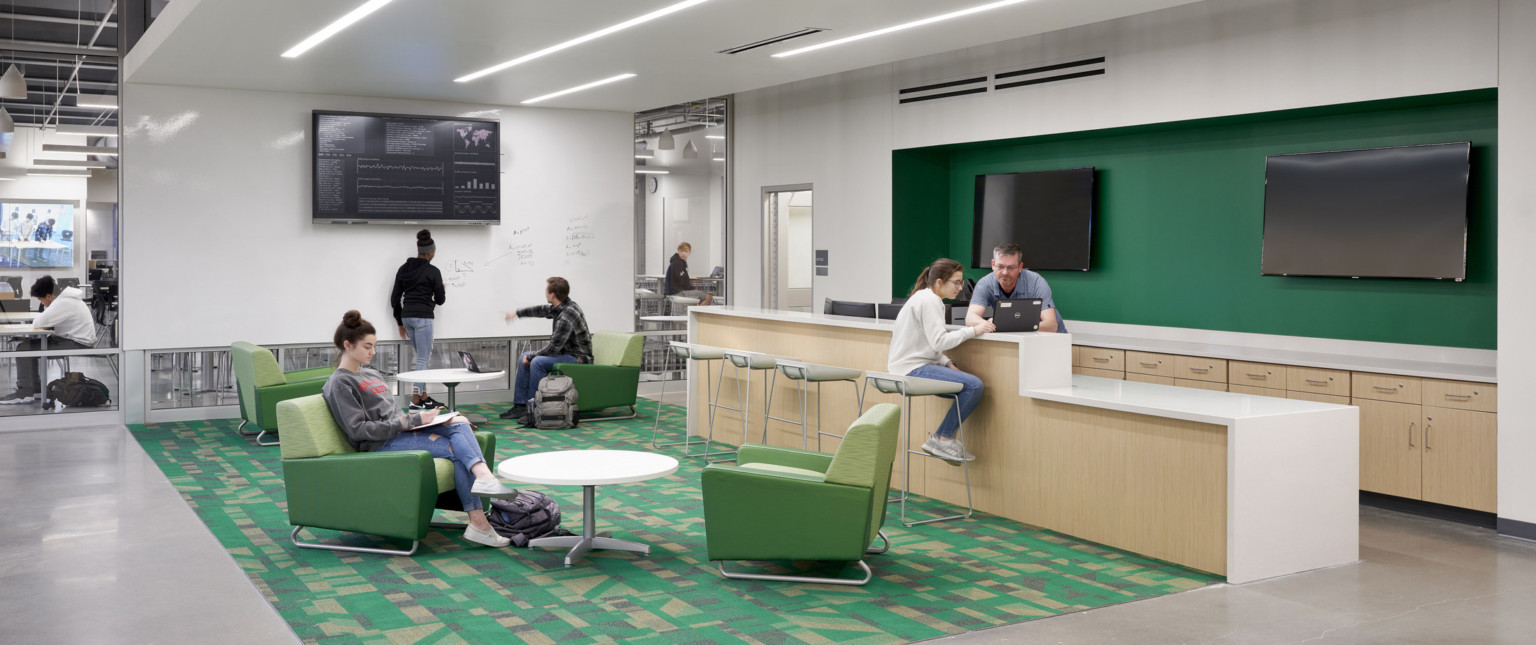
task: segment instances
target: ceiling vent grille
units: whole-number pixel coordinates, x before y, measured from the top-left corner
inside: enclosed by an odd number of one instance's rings
[[[718,51],[722,54],[738,54],[762,47],[826,31],[824,28],[807,28],[776,36],[739,46]]]
[[[1001,90],[1106,74],[1107,67],[1105,56],[1096,57],[999,73],[993,74],[993,90]]]
[[[984,75],[970,77],[900,89],[898,93],[898,104],[906,104],[983,93],[988,91],[988,77]]]

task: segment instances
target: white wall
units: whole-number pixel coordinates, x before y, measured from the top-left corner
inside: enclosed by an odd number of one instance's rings
[[[1536,168],[1536,38],[1536,4],[1527,0],[1505,0],[1500,4],[1499,123],[1499,174],[1498,348],[1500,400],[1499,411],[1499,517],[1526,523],[1536,523],[1536,439],[1536,388],[1536,337],[1529,332],[1536,309],[1529,287],[1536,278],[1536,257],[1529,251],[1536,234]],[[1501,531],[1509,530],[1529,539],[1536,539],[1536,526],[1508,527],[1501,521]]]
[[[128,349],[224,346],[237,339],[268,344],[327,342],[345,309],[357,308],[391,339],[392,318],[387,300],[396,267],[414,252],[415,226],[314,224],[311,220],[311,111],[315,109],[500,118],[502,125],[502,224],[498,226],[434,226],[438,265],[450,285],[447,304],[437,311],[437,338],[493,337],[548,331],[547,320],[503,324],[502,310],[542,303],[545,276],[566,276],[594,329],[632,329],[633,211],[631,113],[469,105],[423,101],[127,84],[123,88],[123,342]],[[533,250],[533,258],[519,262],[517,250]],[[572,239],[585,230],[592,239]]]

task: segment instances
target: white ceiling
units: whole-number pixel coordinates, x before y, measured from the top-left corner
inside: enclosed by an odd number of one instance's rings
[[[779,60],[769,54],[983,4],[991,0],[713,0],[665,17],[471,82],[455,84],[452,79],[672,4],[677,0],[396,0],[297,59],[280,58],[280,53],[361,4],[361,0],[179,0],[172,2],[123,63],[126,82],[441,100],[504,105],[622,73],[638,73],[637,78],[547,101],[539,106],[632,111],[763,87],[1131,15],[1196,1],[1192,0],[1037,0]],[[823,27],[830,31],[734,55],[715,52],[807,27]]]

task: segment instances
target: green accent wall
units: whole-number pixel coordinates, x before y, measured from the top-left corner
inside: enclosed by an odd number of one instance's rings
[[[1492,349],[1496,344],[1497,96],[1492,89],[1106,130],[893,151],[892,295],[905,297],[918,273],[935,257],[946,256],[970,265],[975,175],[1096,166],[1097,200],[1090,271],[1042,271],[1068,324],[1079,320],[1384,342]],[[1472,141],[1466,281],[1260,276],[1266,155],[1447,142]],[[967,270],[967,276],[979,279],[987,270]]]

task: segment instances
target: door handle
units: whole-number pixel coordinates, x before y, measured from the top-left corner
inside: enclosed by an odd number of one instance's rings
[[[1373,386],[1374,390],[1385,392],[1393,392],[1397,391],[1397,388],[1386,387],[1378,386]]]
[[[1432,428],[1431,424],[1426,423],[1425,434],[1425,450],[1430,450],[1433,448],[1430,444],[1430,432]]]
[[[1323,385],[1327,385],[1329,380],[1321,380],[1306,378],[1308,379],[1303,379],[1308,383]]]
[[[1191,367],[1190,370],[1191,372],[1203,374],[1209,372],[1209,368],[1196,368]]]
[[[1096,362],[1107,363],[1112,359],[1109,357],[1090,357]]]
[[[1151,363],[1147,362],[1140,362],[1140,365],[1147,367],[1155,367],[1159,365],[1160,361]]]
[[[1411,421],[1408,427],[1408,444],[1410,447],[1414,447],[1412,440],[1413,428],[1415,424]]]

